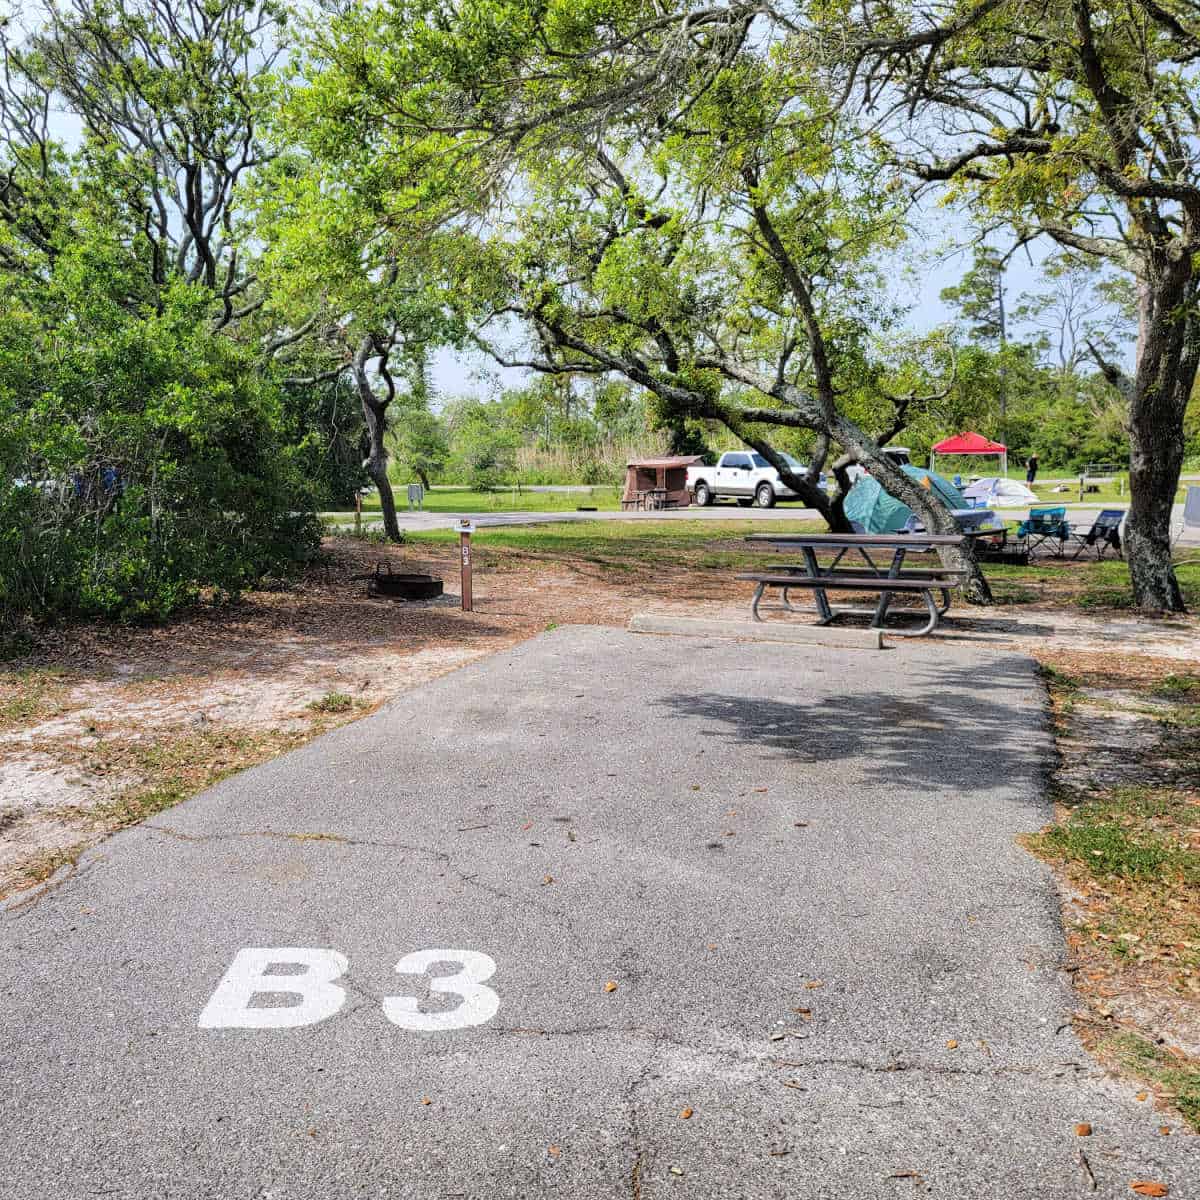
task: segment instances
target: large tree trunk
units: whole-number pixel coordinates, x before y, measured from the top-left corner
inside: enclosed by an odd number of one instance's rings
[[[376,396],[365,366],[376,346],[369,334],[362,341],[351,365],[355,385],[359,396],[368,436],[368,454],[362,464],[378,490],[385,533],[394,543],[403,541],[397,518],[394,497],[387,471],[388,457],[385,442],[387,427],[386,415],[388,399]]]
[[[1147,280],[1139,283],[1139,338],[1136,371],[1129,394],[1130,470],[1131,505],[1123,534],[1135,601],[1143,611],[1181,612],[1186,610],[1172,564],[1171,543],[1172,509],[1181,471],[1184,449],[1183,419],[1200,362],[1200,323],[1192,309],[1197,291],[1189,261],[1151,262]]]
[[[388,474],[388,457],[384,442],[386,430],[386,405],[373,398],[369,403],[364,397],[363,412],[367,428],[369,452],[362,464],[378,490],[385,534],[393,542],[403,542],[403,535],[399,527],[394,497]]]
[[[837,441],[861,463],[883,486],[889,494],[908,506],[919,516],[927,531],[939,534],[954,535],[962,532],[951,513],[936,495],[923,487],[886,457],[881,448],[849,419],[839,416],[832,432]],[[964,572],[963,592],[968,602],[975,604],[992,604],[993,598],[988,583],[970,550],[947,547],[939,550],[939,558],[948,569]]]

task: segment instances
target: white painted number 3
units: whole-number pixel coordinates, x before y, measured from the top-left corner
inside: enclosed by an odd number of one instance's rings
[[[460,996],[463,1003],[448,1011],[421,1012],[416,999],[410,996],[385,998],[382,1003],[385,1015],[395,1024],[404,1028],[421,1031],[442,1031],[483,1024],[494,1016],[500,1007],[500,999],[496,992],[483,984],[496,972],[496,964],[489,956],[474,951],[430,949],[408,954],[397,963],[395,970],[401,974],[424,974],[438,962],[459,962],[463,969],[452,975],[431,977],[429,988],[432,993]]]
[[[347,958],[336,951],[322,948],[283,947],[240,949],[199,1017],[199,1028],[274,1029],[293,1028],[314,1024],[338,1013],[346,1000],[346,990],[335,983],[350,968]],[[405,975],[425,975],[438,964],[458,964],[461,968],[456,974],[431,976],[428,989],[434,994],[460,997],[461,1003],[448,1010],[422,1011],[415,996],[385,997],[381,1003],[386,1017],[400,1027],[418,1032],[447,1031],[482,1024],[492,1018],[501,1006],[498,994],[483,983],[497,970],[491,957],[475,951],[442,948],[422,950],[406,955],[395,965],[396,972]],[[264,1003],[287,996],[289,1003]]]

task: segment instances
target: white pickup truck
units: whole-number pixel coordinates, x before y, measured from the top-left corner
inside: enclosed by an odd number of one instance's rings
[[[754,504],[762,508],[770,508],[779,500],[799,500],[799,496],[782,482],[777,471],[759,454],[746,451],[725,452],[715,466],[696,465],[687,470],[687,486],[698,506],[708,506],[718,499],[731,498],[746,506]],[[808,469],[789,455],[782,455],[795,473],[802,474]],[[824,488],[825,480],[823,475],[818,485]]]

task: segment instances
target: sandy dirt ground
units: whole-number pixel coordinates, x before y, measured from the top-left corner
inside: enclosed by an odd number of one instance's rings
[[[202,610],[160,629],[86,625],[48,634],[36,657],[0,671],[0,895],[38,882],[90,841],[172,800],[144,796],[168,777],[178,797],[228,773],[281,752],[332,726],[365,714],[401,692],[560,623],[623,625],[636,611],[747,618],[750,589],[722,571],[673,568],[659,575],[643,563],[618,572],[586,559],[477,548],[475,568],[475,613],[459,611],[456,547],[424,544],[395,548],[338,538],[327,543],[330,563],[284,591],[252,593],[233,608]],[[985,611],[959,610],[940,636],[1062,652],[1150,655],[1169,660],[1200,662],[1200,623],[1193,619],[1166,622],[1016,606]],[[408,604],[368,598],[362,576],[378,562],[440,574],[448,592],[438,601]],[[936,638],[898,644],[904,654],[936,654]],[[711,550],[726,546],[715,530]]]

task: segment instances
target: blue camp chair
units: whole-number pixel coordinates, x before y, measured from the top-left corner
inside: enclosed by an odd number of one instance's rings
[[[1057,556],[1064,556],[1065,546],[1071,537],[1071,528],[1066,518],[1066,506],[1043,508],[1031,508],[1029,518],[1019,524],[1017,532],[1018,537],[1026,540],[1028,553],[1032,554],[1033,550],[1044,543],[1057,541],[1058,545]]]
[[[1086,548],[1094,548],[1098,558],[1102,558],[1108,549],[1114,549],[1118,557],[1122,555],[1120,528],[1126,512],[1120,509],[1110,509],[1101,511],[1090,527],[1081,526],[1073,528],[1071,536],[1078,544],[1074,557],[1078,558]]]

